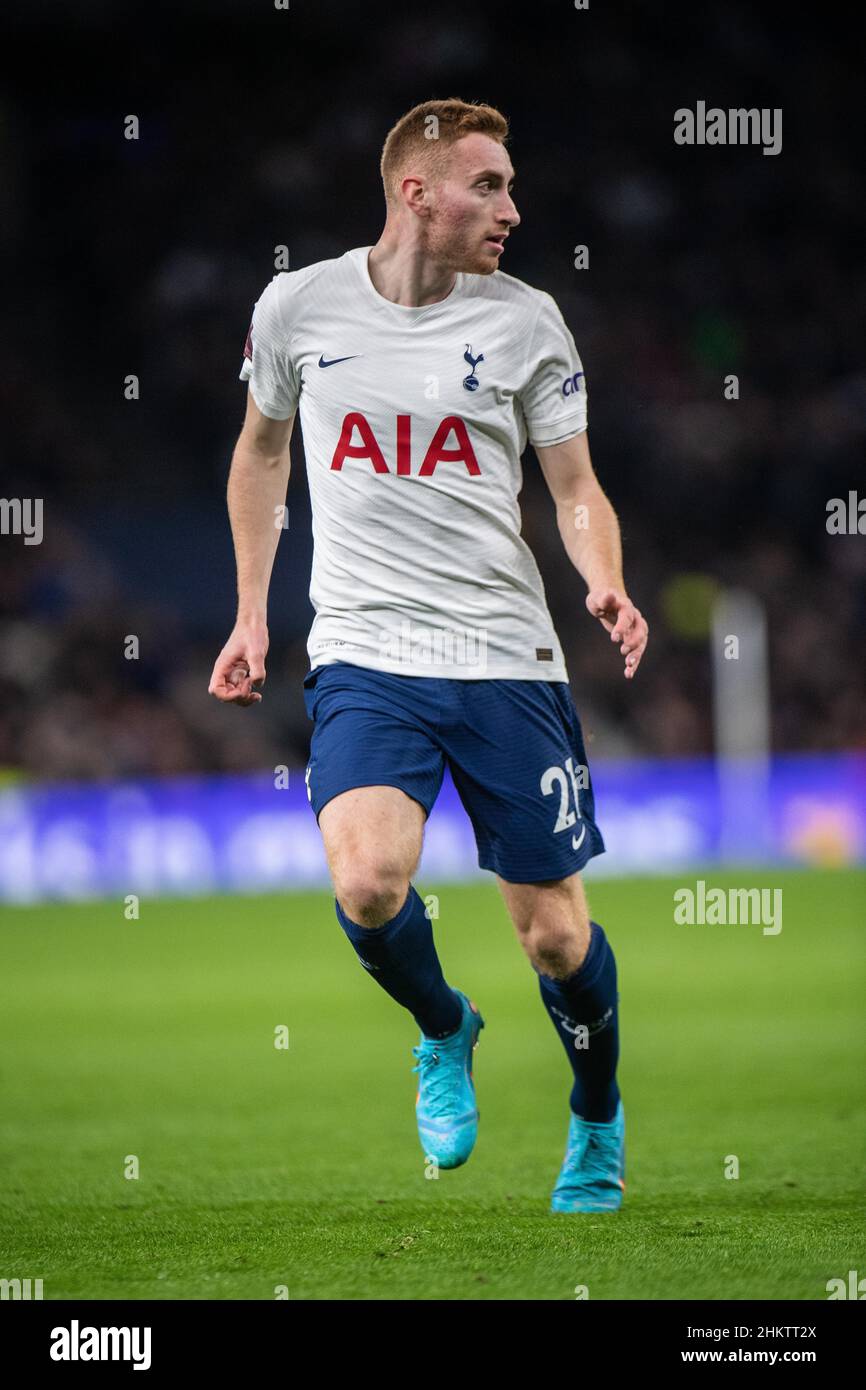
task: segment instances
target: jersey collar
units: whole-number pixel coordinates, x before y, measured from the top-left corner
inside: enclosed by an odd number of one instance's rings
[[[396,304],[381,295],[375,287],[369,274],[368,259],[372,246],[354,248],[348,255],[353,258],[358,269],[363,288],[368,296],[383,310],[390,313],[396,320],[405,324],[410,324],[422,318],[428,318],[451,308],[461,296],[465,277],[462,272],[457,272],[454,286],[445,298],[432,304],[420,306],[408,306]]]

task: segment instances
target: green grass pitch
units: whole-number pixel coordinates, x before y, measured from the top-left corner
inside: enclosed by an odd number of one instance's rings
[[[552,1216],[547,1204],[564,1149],[570,1072],[492,881],[472,888],[417,884],[440,898],[436,935],[448,978],[478,1001],[488,1022],[474,1060],[482,1124],[475,1154],[464,1168],[428,1179],[414,1125],[413,1024],[366,976],[339,928],[328,893],[142,903],[140,921],[125,921],[122,903],[5,909],[0,940],[2,1060],[2,1277],[43,1278],[45,1298],[273,1299],[282,1285],[291,1299],[572,1299],[582,1284],[592,1299],[825,1299],[827,1279],[866,1272],[863,1212],[865,873],[826,871],[703,876],[709,884],[783,887],[783,930],[765,937],[758,926],[679,926],[673,921],[673,890],[695,879],[602,881],[590,886],[591,908],[615,945],[620,973],[622,1057],[620,1072],[627,1124],[627,1200],[618,1215]],[[138,1157],[139,1178],[123,1176],[128,1154]],[[739,1179],[725,1179],[728,1155],[739,1159]],[[289,1029],[288,1050],[273,1046],[279,1025]]]

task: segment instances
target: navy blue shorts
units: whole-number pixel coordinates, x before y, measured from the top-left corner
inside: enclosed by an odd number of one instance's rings
[[[590,858],[604,851],[604,842],[594,820],[594,802],[579,720],[566,682],[492,679],[465,680],[389,674],[340,662],[311,669],[304,681],[305,706],[314,726],[307,777],[308,795],[317,817],[329,800],[350,789],[373,785],[393,785],[421,804],[429,816],[440,789],[446,764],[475,831],[479,865],[514,883],[562,879],[581,869]]]

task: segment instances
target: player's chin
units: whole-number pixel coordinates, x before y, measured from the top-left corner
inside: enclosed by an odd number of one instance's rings
[[[473,259],[473,264],[467,268],[471,273],[485,275],[489,275],[495,272],[499,267],[501,256],[501,249],[497,249],[492,243],[484,243],[483,247]]]

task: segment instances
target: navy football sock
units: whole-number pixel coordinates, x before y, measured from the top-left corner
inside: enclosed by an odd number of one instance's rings
[[[337,917],[363,965],[389,995],[411,1012],[422,1032],[429,1037],[440,1039],[456,1032],[463,1017],[461,1001],[445,981],[435,948],[431,923],[426,914],[424,904],[414,887],[410,885],[406,902],[396,916],[379,928],[365,928],[349,919],[335,899]]]
[[[619,1052],[617,975],[614,955],[601,926],[591,921],[589,950],[578,970],[568,978],[559,981],[538,972],[542,998],[566,1050],[575,1077],[569,1104],[574,1113],[589,1121],[608,1122],[614,1118],[620,1094],[615,1075]]]

